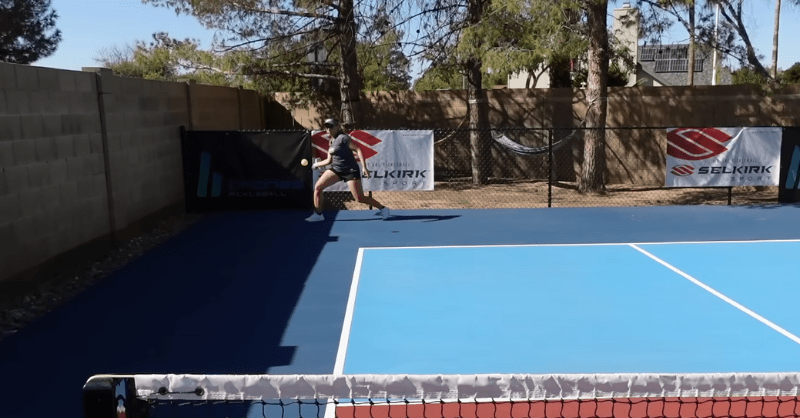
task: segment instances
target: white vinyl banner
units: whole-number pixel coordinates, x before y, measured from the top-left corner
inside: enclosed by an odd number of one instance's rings
[[[779,181],[782,128],[769,127],[750,127],[746,128],[675,128],[667,130],[666,187],[719,187],[742,186],[777,186]]]
[[[371,175],[370,179],[362,178],[363,191],[429,191],[434,189],[433,173],[434,169],[433,130],[355,130],[348,133],[356,145],[360,147]],[[312,135],[313,156],[324,160],[327,156],[328,146],[331,137],[325,131],[314,131]],[[339,181],[325,191],[349,191],[347,184]],[[322,172],[314,169],[314,183]]]

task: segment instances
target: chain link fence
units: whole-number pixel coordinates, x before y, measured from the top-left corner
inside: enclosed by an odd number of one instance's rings
[[[579,184],[583,164],[584,142],[589,128],[564,128],[434,129],[434,190],[413,192],[371,192],[374,198],[393,209],[456,209],[629,206],[675,205],[740,205],[778,203],[778,187],[665,188],[666,165],[667,127],[648,127],[644,128],[605,128],[605,148],[604,191],[580,193]],[[326,208],[363,210],[369,207],[357,203],[348,192],[325,192]]]

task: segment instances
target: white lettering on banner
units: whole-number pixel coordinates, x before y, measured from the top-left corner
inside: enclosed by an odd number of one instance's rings
[[[366,160],[366,164],[371,174],[370,178],[362,178],[363,190],[367,192],[372,191],[422,191],[433,190],[434,155],[433,148],[433,130],[409,131],[370,131],[353,131],[350,135],[356,145],[360,146]],[[339,182],[330,187],[325,191],[349,191],[348,185],[343,182]],[[320,171],[314,170],[314,183],[318,179]],[[364,152],[365,147],[370,149],[369,153]],[[368,144],[365,139],[369,140]]]
[[[676,128],[667,130],[666,187],[719,187],[742,186],[777,186],[779,179],[780,155],[782,128],[757,128]]]

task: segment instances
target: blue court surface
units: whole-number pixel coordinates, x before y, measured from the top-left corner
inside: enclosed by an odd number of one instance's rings
[[[638,373],[769,372],[797,370],[800,352],[800,318],[797,314],[797,297],[800,293],[795,255],[800,254],[800,241],[649,244],[436,247],[362,249],[359,257],[337,372],[349,374],[602,373]]]
[[[209,214],[178,236],[152,250],[45,317],[0,342],[0,416],[11,418],[45,416],[82,417],[81,387],[91,375],[144,373],[269,374],[392,373],[608,373],[771,372],[800,370],[800,322],[795,307],[800,288],[800,207],[791,205],[737,207],[717,206],[396,211],[394,217],[384,222],[371,211],[328,212],[324,222],[303,222],[308,213],[293,211],[237,211]]]

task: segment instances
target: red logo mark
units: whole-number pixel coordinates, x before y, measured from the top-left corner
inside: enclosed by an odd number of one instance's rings
[[[669,132],[667,135],[667,154],[673,157],[686,160],[701,160],[710,158],[720,154],[728,150],[723,144],[729,141],[732,137],[725,133],[715,128],[680,128]]]
[[[671,171],[672,174],[678,176],[687,176],[693,174],[694,170],[695,169],[691,166],[687,165],[681,165],[677,166],[674,166]]]
[[[364,131],[358,130],[349,132],[349,136],[353,139],[354,143],[360,148],[365,159],[366,160],[378,154],[372,147],[382,142],[380,139]],[[327,154],[329,147],[330,136],[323,130],[312,135],[312,145],[313,157],[323,159],[327,158]]]
[[[327,153],[329,146],[330,137],[325,131],[321,131],[312,135],[312,150],[313,158],[325,159],[327,157]]]

